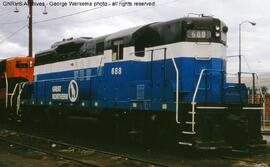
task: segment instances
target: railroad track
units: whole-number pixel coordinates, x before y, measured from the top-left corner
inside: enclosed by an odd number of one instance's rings
[[[270,158],[270,152],[261,152],[254,150],[255,151],[247,150],[232,150],[230,151],[231,155],[225,155],[220,157],[223,159],[224,159],[236,161],[240,161],[248,163],[254,164],[261,167],[266,167],[270,166],[270,161],[268,162],[263,162],[265,161],[257,157],[262,157],[262,156],[266,157],[266,156]],[[253,158],[256,157],[258,158]],[[247,157],[248,156],[250,157]]]
[[[66,160],[84,166],[106,166],[103,161],[104,161],[111,166],[149,166],[153,167],[158,166],[169,166],[162,164],[158,163],[123,154],[118,154],[106,151],[100,150],[94,147],[85,147],[51,139],[47,137],[42,137],[20,132],[15,132],[15,130],[7,128],[9,129],[0,129],[0,141],[16,145],[47,154],[57,158]],[[244,162],[247,164],[253,164],[256,166],[265,167],[270,166],[270,161],[264,160],[261,160],[260,156],[268,157],[268,160],[270,159],[270,152],[259,152],[256,150],[232,150],[231,152],[213,157],[210,157],[210,159],[215,158],[227,160],[234,162]],[[82,157],[77,155],[87,152],[90,154],[87,154]],[[126,164],[124,165],[120,165],[119,162]],[[5,133],[1,133],[1,131],[5,131]],[[107,160],[112,159],[112,162]],[[255,157],[258,156],[259,158]]]
[[[137,167],[135,166],[158,167],[164,167],[168,165],[166,165],[142,159],[137,158],[122,154],[118,154],[101,150],[97,150],[96,148],[92,148],[75,145],[43,137],[36,136],[24,133],[7,130],[2,129],[0,135],[0,141],[3,142],[25,148],[52,156],[61,159],[69,161],[73,163],[79,164],[83,166],[99,167],[102,166],[132,166]]]

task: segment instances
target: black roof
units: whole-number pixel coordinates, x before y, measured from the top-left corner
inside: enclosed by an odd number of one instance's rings
[[[76,38],[64,39],[61,41],[54,43],[51,47],[51,48],[55,48],[62,47],[68,45],[73,45],[82,44],[89,39],[92,39],[92,37],[79,37],[81,38]]]
[[[57,57],[60,54],[65,54],[75,52],[80,52],[79,55],[84,53],[88,50],[89,55],[95,55],[98,53],[97,50],[101,50],[112,49],[114,41],[122,40],[124,47],[132,46],[143,42],[148,41],[151,46],[156,46],[162,44],[168,44],[172,43],[186,40],[186,36],[185,31],[188,28],[198,28],[196,29],[213,27],[221,22],[219,19],[211,17],[186,17],[182,18],[176,19],[170,21],[162,22],[157,22],[126,29],[110,34],[95,38],[86,37],[82,37],[73,39],[73,38],[54,43],[50,49],[38,53],[36,57],[48,55],[53,56],[55,52]],[[102,47],[99,45],[102,44]]]
[[[106,38],[106,41],[111,41],[116,39],[127,38],[132,38],[133,34],[134,34],[144,27],[146,26],[144,25],[140,25],[142,26],[139,26],[123,30],[117,32],[110,35]]]

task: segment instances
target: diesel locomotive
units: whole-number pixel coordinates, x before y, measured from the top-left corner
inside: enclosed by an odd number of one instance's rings
[[[29,81],[33,81],[34,77],[33,75],[34,73],[34,59],[29,57],[15,57],[6,59],[0,61],[0,114],[5,115],[9,112],[10,113],[15,112],[17,103],[17,96],[20,88],[20,83]]]
[[[240,146],[257,146],[265,143],[261,135],[261,106],[257,104],[248,104],[248,98],[247,87],[243,84],[227,82],[226,63],[227,36],[228,28],[220,19],[209,17],[186,17],[164,22],[158,22],[127,29],[114,33],[94,38],[71,38],[53,44],[50,49],[41,52],[35,55],[34,81],[23,83],[18,110],[23,119],[45,114],[54,117],[62,117],[91,118],[103,126],[100,131],[109,132],[123,136],[136,135],[151,142],[158,140],[164,143],[170,143],[191,146],[198,149],[209,149],[230,148]]]

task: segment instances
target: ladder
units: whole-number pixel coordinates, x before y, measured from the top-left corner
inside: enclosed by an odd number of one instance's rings
[[[195,129],[195,124],[196,124],[195,120],[195,116],[196,112],[195,113],[196,104],[195,100],[196,100],[197,93],[199,89],[199,86],[201,82],[202,78],[203,75],[206,70],[207,69],[202,69],[200,73],[200,74],[196,87],[193,97],[191,105],[192,105],[191,111],[188,111],[188,114],[191,115],[191,120],[189,121],[185,121],[184,124],[188,126],[192,125],[190,130],[181,130],[182,136],[191,136],[196,134]],[[174,58],[172,58],[173,63],[176,73],[176,122],[177,124],[181,124],[179,118],[179,93],[178,95],[179,89],[179,71],[178,69]],[[194,145],[190,142],[179,141],[178,144],[183,145],[191,146]]]
[[[185,130],[181,131],[182,135],[187,136],[191,136],[196,135],[195,127],[196,121],[195,123],[195,118],[196,110],[195,112],[196,106],[196,98],[199,88],[202,78],[203,75],[206,70],[207,69],[202,69],[199,76],[198,82],[197,82],[195,90],[193,96],[191,104],[191,111],[188,111],[188,115],[191,115],[191,120],[189,121],[185,121],[184,124],[192,127],[191,128],[190,130]],[[180,141],[178,142],[181,146],[182,145],[192,146],[193,144],[190,142],[186,142]]]
[[[185,121],[184,123],[184,127],[192,126],[191,127],[191,129],[189,130],[183,129],[185,130],[181,130],[181,137],[191,139],[195,134],[196,136],[195,127],[195,114],[196,114],[195,110],[192,109],[192,111],[188,111],[187,113],[190,117],[191,115],[191,120],[189,121]],[[190,140],[188,141],[184,140],[181,138],[183,140],[181,140],[177,143],[181,145],[192,146],[193,144]]]

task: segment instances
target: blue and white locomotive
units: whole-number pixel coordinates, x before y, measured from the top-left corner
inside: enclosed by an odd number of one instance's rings
[[[240,145],[253,145],[264,144],[260,131],[261,117],[261,112],[257,105],[248,104],[247,87],[243,84],[234,84],[226,82],[226,48],[228,27],[219,19],[211,17],[186,17],[170,21],[153,23],[124,30],[111,34],[95,38],[85,38],[69,39],[53,44],[50,49],[36,54],[35,59],[35,81],[24,84],[20,98],[20,111],[23,117],[31,116],[46,112],[67,117],[71,116],[90,117],[95,118],[111,131],[124,136],[139,135],[152,141],[157,140],[191,146],[200,149],[206,149],[229,148]]]

